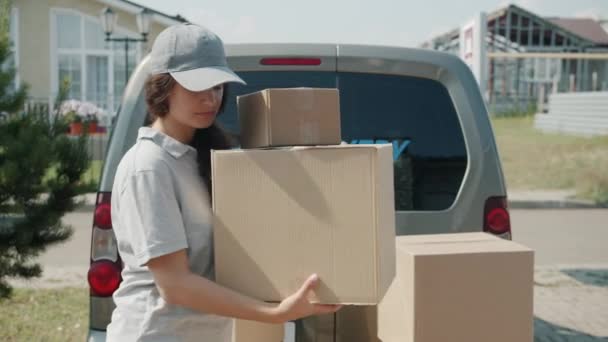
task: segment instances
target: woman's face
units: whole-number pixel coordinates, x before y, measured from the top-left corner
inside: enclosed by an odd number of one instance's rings
[[[182,125],[197,129],[210,127],[213,123],[218,112],[222,101],[224,85],[219,85],[210,89],[199,91],[191,91],[186,89],[176,82],[169,96],[169,111],[168,116]]]

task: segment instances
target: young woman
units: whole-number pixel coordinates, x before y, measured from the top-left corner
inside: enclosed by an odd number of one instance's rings
[[[318,277],[312,274],[297,292],[278,304],[265,303],[237,293],[214,282],[212,214],[210,204],[210,150],[230,148],[230,140],[215,122],[216,116],[221,113],[226,101],[227,84],[233,82],[244,83],[227,65],[223,44],[219,37],[205,28],[190,23],[168,27],[156,38],[150,54],[149,67],[150,75],[145,85],[146,101],[152,124],[139,129],[137,143],[125,154],[118,167],[112,191],[112,218],[120,255],[124,264],[122,283],[114,295],[116,306],[106,333],[108,341],[230,341],[232,322],[230,317],[265,322],[280,323],[316,314],[335,312],[339,306],[311,304],[307,299],[309,292],[318,284]]]

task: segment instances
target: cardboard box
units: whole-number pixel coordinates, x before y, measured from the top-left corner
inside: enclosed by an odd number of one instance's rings
[[[485,233],[450,234],[407,236],[397,236],[397,275],[385,297],[378,307],[378,336],[384,342],[438,342],[442,341],[461,342],[481,341],[504,342],[533,342],[533,251],[516,243],[498,238]]]
[[[253,321],[234,319],[233,322],[233,327],[232,342],[283,342],[284,338],[284,324],[270,324]]]
[[[320,303],[378,304],[395,276],[395,224],[392,145],[380,145],[347,145],[259,150],[229,150],[212,152],[213,203],[216,281],[239,292],[265,301],[278,302],[295,292],[311,274],[317,273],[321,281],[312,300]]]
[[[377,306],[345,306],[336,313],[336,342],[381,342],[377,336]]]
[[[341,135],[339,101],[339,94],[337,89],[314,88],[287,88],[283,89],[267,89],[254,93],[237,97],[240,126],[242,148],[255,148],[277,146],[319,145],[336,145],[341,143]]]

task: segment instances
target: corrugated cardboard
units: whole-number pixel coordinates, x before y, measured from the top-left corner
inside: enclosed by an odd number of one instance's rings
[[[283,342],[284,338],[284,328],[283,324],[270,324],[253,321],[235,319],[233,326],[232,342]]]
[[[341,143],[341,135],[339,101],[338,89],[314,88],[286,88],[282,89],[267,89],[254,93],[237,97],[241,137],[241,147],[246,148],[253,148],[277,146],[318,145],[335,145]]]
[[[392,156],[392,145],[380,145],[350,145],[259,150],[240,150],[212,151],[212,166],[216,280],[221,284],[264,301],[280,301],[295,292],[311,274],[317,273],[321,279],[313,300],[322,303],[378,304],[392,281],[395,270],[395,223]]]
[[[378,307],[378,336],[384,342],[438,342],[443,341],[460,342],[481,341],[504,342],[531,342],[533,338],[533,251],[521,245],[483,233],[450,234],[407,236],[397,236],[397,275],[385,297]]]
[[[377,336],[377,306],[345,306],[336,313],[336,342],[381,342]]]

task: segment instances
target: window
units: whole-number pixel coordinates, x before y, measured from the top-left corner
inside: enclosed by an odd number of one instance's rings
[[[69,98],[87,101],[103,108],[114,110],[118,107],[125,84],[125,43],[110,43],[105,41],[105,34],[98,19],[70,10],[56,9],[54,13],[54,20],[56,48],[54,52],[56,59],[56,76],[53,80],[52,89],[58,89],[59,82],[66,78],[70,80]],[[133,71],[139,58],[138,51],[138,44],[129,42],[129,73]],[[113,37],[135,36],[135,35],[119,28]]]
[[[57,28],[57,43],[58,48],[63,49],[77,49],[81,48],[81,33],[82,29],[80,16],[74,14],[64,13],[58,13],[56,18]]]
[[[59,55],[59,80],[62,82],[67,80],[69,83],[69,91],[67,95],[68,99],[81,99],[82,91],[81,93],[82,85],[82,71],[81,58],[79,54],[66,54],[64,53]]]
[[[86,67],[87,73],[86,77],[87,83],[86,90],[87,88],[87,93],[85,97],[87,101],[98,104],[108,100],[109,86],[109,60],[108,56],[101,56],[87,55],[86,60]]]
[[[87,18],[84,20],[85,24],[85,45],[86,49],[91,50],[105,50],[109,49],[109,44],[105,40],[105,33],[99,23]]]
[[[114,89],[113,92],[116,97],[115,101],[117,104],[120,103],[122,92],[126,85],[126,79],[127,77],[125,67],[125,52],[124,43],[114,42],[113,71],[113,77],[114,81],[113,85]],[[135,48],[133,48],[133,44],[130,44],[130,47],[128,51],[128,72],[131,73],[134,69],[138,60]]]
[[[244,72],[238,73],[248,85],[230,85],[226,111],[217,118],[230,133],[238,135],[238,119],[235,96],[273,87],[320,87],[339,88],[341,117],[342,139],[350,143],[392,143],[395,165],[395,205],[397,210],[418,210],[427,211],[447,209],[452,205],[460,188],[467,165],[467,156],[462,129],[449,93],[443,85],[436,81],[412,77],[358,73],[304,72]]]

